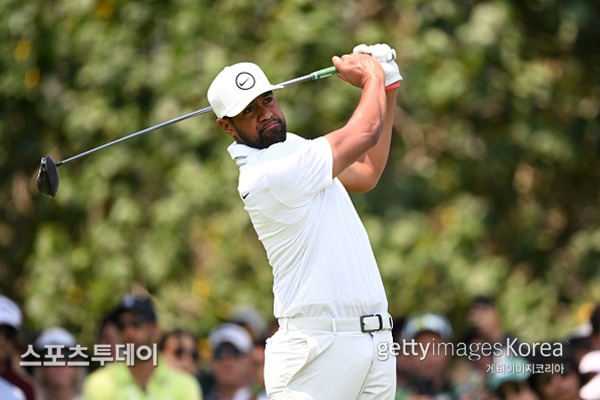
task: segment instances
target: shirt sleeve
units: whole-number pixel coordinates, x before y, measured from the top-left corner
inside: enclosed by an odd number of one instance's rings
[[[290,142],[280,156],[270,162],[266,174],[266,179],[269,190],[277,200],[289,206],[298,206],[307,201],[321,191],[331,186],[333,179],[332,175],[333,159],[331,147],[328,141],[323,136],[316,139]]]

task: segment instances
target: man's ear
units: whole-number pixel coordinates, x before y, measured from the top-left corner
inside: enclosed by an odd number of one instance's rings
[[[236,137],[236,132],[233,126],[228,118],[220,118],[216,120],[217,124],[221,127],[226,134],[234,138]]]

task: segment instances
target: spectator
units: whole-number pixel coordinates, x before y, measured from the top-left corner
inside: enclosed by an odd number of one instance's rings
[[[187,400],[196,400],[202,398],[198,382],[187,374],[176,370],[165,363],[162,357],[155,363],[153,357],[144,361],[137,357],[132,364],[117,361],[90,374],[84,382],[83,398],[87,400],[124,399]],[[159,336],[159,328],[155,311],[151,299],[127,295],[121,301],[116,313],[122,343],[133,347],[133,354],[145,346],[152,348]]]
[[[460,343],[464,343],[469,350],[468,357],[461,357],[454,362],[452,370],[452,380],[461,400],[496,400],[496,397],[490,390],[486,381],[489,376],[489,368],[493,367],[494,363],[494,359],[493,354],[489,351],[484,351],[485,346],[488,346],[485,338],[474,329],[469,329],[466,335],[461,339]]]
[[[194,334],[184,329],[174,329],[164,334],[159,344],[159,348],[166,362],[172,367],[196,377],[198,370],[198,364],[199,356],[197,340]]]
[[[211,365],[214,378],[214,383],[213,390],[206,396],[206,400],[247,400],[254,399],[251,389],[251,355],[253,348],[252,338],[246,329],[234,323],[224,323],[215,329],[209,336],[209,341],[213,351],[213,357]]]
[[[579,392],[581,380],[572,355],[571,349],[564,345],[562,355],[555,353],[544,356],[538,353],[532,360],[534,365],[542,365],[550,371],[551,368],[553,372],[537,373],[532,374],[529,380],[531,386],[537,393],[541,400],[580,400]]]
[[[105,315],[102,320],[98,331],[97,344],[96,342],[97,348],[105,348],[107,347],[111,350],[104,352],[111,358],[115,359],[117,345],[122,344],[120,332],[118,328],[116,310],[113,310]],[[95,369],[99,366],[95,366]]]
[[[401,332],[402,345],[409,346],[397,357],[403,357],[406,366],[402,369],[406,373],[405,381],[397,390],[397,400],[418,398],[420,400],[436,400],[440,399],[449,400],[458,399],[458,396],[448,377],[448,368],[452,354],[445,351],[445,347],[438,344],[448,343],[452,335],[452,327],[445,316],[427,312],[411,316],[407,319]],[[422,349],[428,349],[427,353],[423,354]]]
[[[596,400],[600,399],[600,349],[589,353],[583,356],[579,365],[579,371],[585,378],[586,383],[580,389],[579,393],[582,400]]]
[[[51,350],[51,346],[58,346],[63,357],[55,361],[65,362],[65,366],[49,366],[44,364],[34,370],[34,374],[39,392],[38,400],[80,400],[82,383],[86,373],[85,367],[69,365],[74,361],[82,361],[82,358],[72,357],[73,349],[77,344],[72,334],[63,328],[54,327],[44,330],[35,341],[34,347],[37,354],[45,355],[44,359],[50,361],[49,355]]]
[[[35,390],[30,378],[23,370],[19,368],[19,359],[20,352],[17,351],[22,321],[22,314],[17,304],[6,296],[0,295],[0,377],[21,390],[27,400],[35,400]]]
[[[494,360],[495,366],[499,368],[500,372],[488,374],[488,385],[491,392],[496,394],[502,400],[539,400],[538,395],[533,391],[528,382],[528,379],[531,374],[531,364],[523,358],[514,356],[512,357],[500,357]]]
[[[470,358],[458,360],[453,371],[452,379],[455,384],[455,388],[462,398],[469,399],[489,399],[494,397],[487,384],[488,370],[495,363],[493,354],[482,350],[487,346],[501,346],[500,351],[507,342],[508,337],[503,329],[499,312],[492,297],[485,295],[480,295],[475,297],[469,309],[467,319],[467,331],[460,342],[467,345],[470,350]]]
[[[508,336],[503,329],[499,312],[492,297],[484,295],[478,295],[474,300],[469,311],[468,318],[468,322],[473,332],[485,342],[490,344],[499,343],[504,343],[508,337]]]

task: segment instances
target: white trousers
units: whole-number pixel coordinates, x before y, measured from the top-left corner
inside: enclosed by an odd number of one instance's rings
[[[392,342],[391,330],[383,330],[371,333],[355,332],[335,332],[304,330],[288,330],[282,326],[271,338],[267,339],[265,353],[265,384],[268,397],[272,400],[394,400],[396,385],[396,370],[395,357],[390,356],[385,360],[378,358],[378,344],[387,343],[388,349]]]

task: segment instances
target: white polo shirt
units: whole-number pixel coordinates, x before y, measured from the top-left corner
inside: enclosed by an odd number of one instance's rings
[[[310,141],[288,132],[286,141],[274,144],[265,149],[257,149],[234,142],[227,150],[240,168],[238,190],[260,240],[264,246],[274,275],[274,314],[276,318],[304,316],[340,318],[387,312],[387,300],[378,267],[365,229],[344,187],[338,179],[332,179],[333,156],[329,142],[323,136]]]

